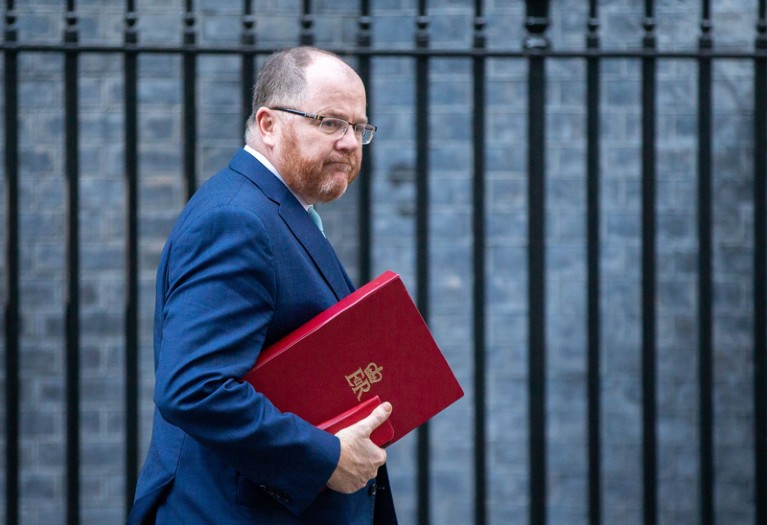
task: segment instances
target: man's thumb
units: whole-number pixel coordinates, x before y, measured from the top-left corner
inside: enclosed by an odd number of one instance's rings
[[[376,429],[388,419],[392,411],[392,405],[388,402],[384,402],[373,410],[370,415],[363,419],[359,423],[368,436]]]

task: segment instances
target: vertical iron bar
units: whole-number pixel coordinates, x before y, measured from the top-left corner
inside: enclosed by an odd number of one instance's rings
[[[649,56],[642,59],[642,381],[643,403],[643,491],[644,524],[649,525],[656,523],[657,510],[656,409],[656,310],[655,306],[656,296],[656,222],[655,213],[656,193],[655,182],[656,170],[655,166],[656,150],[656,104],[655,97],[656,61],[654,57]],[[643,48],[649,51],[654,51],[656,43],[652,0],[645,0],[645,10]]]
[[[587,59],[587,193],[587,346],[588,448],[589,465],[588,478],[589,525],[601,525],[601,430],[600,337],[600,139],[600,59],[596,55],[600,46],[598,7],[597,0],[590,0],[590,10],[586,41],[587,49],[595,53]]]
[[[80,364],[79,347],[80,343],[79,258],[79,188],[78,65],[79,53],[76,48],[78,41],[78,22],[73,1],[69,1],[64,33],[65,51],[64,75],[65,167],[67,182],[67,276],[66,331],[66,424],[67,489],[67,524],[78,525],[80,517],[79,501],[80,491],[79,469],[80,457],[80,421],[79,402],[80,396],[79,373]]]
[[[475,524],[480,525],[487,523],[486,455],[486,419],[485,415],[486,395],[486,347],[485,334],[486,330],[485,291],[486,241],[485,218],[485,118],[486,60],[483,53],[486,47],[486,22],[483,16],[483,0],[475,0],[474,36],[473,47],[477,52],[472,60],[473,72],[473,176],[472,209],[473,243],[473,321],[472,331],[474,338],[474,407],[475,419],[474,428]]]
[[[243,48],[241,71],[241,86],[242,122],[246,123],[253,109],[252,107],[253,89],[256,74],[255,63],[255,53],[251,49],[255,47],[256,41],[256,35],[255,30],[256,20],[252,12],[252,0],[245,0],[242,19],[242,27],[241,44]]]
[[[425,54],[421,54],[416,57],[415,71],[416,89],[416,254],[417,300],[420,312],[428,323],[429,315],[429,216],[428,211],[429,193],[429,57]],[[428,423],[417,429],[417,467],[418,521],[419,525],[428,525],[430,521],[430,460],[429,445],[430,428]],[[419,0],[419,9],[417,18],[416,45],[417,50],[424,50],[429,47],[430,39],[426,0]]]
[[[311,0],[303,0],[302,15],[300,21],[302,29],[300,35],[300,44],[303,46],[313,46],[315,41],[314,28],[313,30],[314,19],[311,13]]]
[[[5,332],[5,458],[6,475],[5,480],[5,515],[7,525],[17,525],[19,521],[19,413],[20,409],[19,356],[20,323],[19,270],[19,250],[18,127],[18,53],[13,47],[17,41],[17,27],[13,0],[8,0],[6,4],[5,23],[4,78],[4,96],[5,130],[4,163],[6,182],[6,234],[5,257],[7,270],[6,277]]]
[[[192,0],[186,0],[186,9],[184,19],[183,42],[184,46],[183,59],[183,127],[184,131],[183,146],[183,169],[187,199],[193,195],[197,186],[196,174],[197,170],[196,146],[197,130],[197,96],[196,88],[197,66],[197,55],[194,50],[196,43],[196,31],[195,27],[196,21]]]
[[[710,0],[703,0],[702,6],[701,33],[699,40],[698,85],[698,239],[699,246],[698,269],[699,310],[698,316],[699,360],[698,364],[699,386],[699,458],[700,464],[699,487],[700,525],[714,525],[714,506],[713,387],[713,327],[712,247],[712,61],[708,54],[713,47],[712,28],[710,16]]]
[[[757,34],[755,46],[760,55],[755,59],[754,70],[754,95],[755,99],[754,124],[754,361],[755,478],[756,524],[761,525],[767,523],[767,336],[764,329],[767,322],[767,232],[767,197],[765,193],[767,184],[767,100],[764,95],[767,91],[767,9],[765,0],[759,0],[758,12]]]
[[[126,7],[124,39],[126,49],[124,57],[124,115],[126,215],[126,277],[125,332],[125,430],[126,434],[125,465],[126,478],[125,483],[126,511],[130,510],[134,495],[139,465],[138,452],[139,431],[138,400],[139,393],[138,380],[139,327],[138,316],[139,303],[138,268],[138,136],[137,70],[138,54],[136,50],[137,39],[137,16],[134,9],[134,2],[129,0]]]
[[[545,57],[539,52],[549,48],[549,42],[545,34],[549,21],[549,2],[539,0],[527,0],[527,11],[525,25],[527,32],[523,47],[529,52],[528,105],[528,273],[529,335],[529,401],[530,504],[529,518],[531,525],[543,525],[547,522],[546,511],[546,355],[545,325],[546,321],[545,294],[545,114],[546,88]]]
[[[359,179],[359,207],[358,211],[359,259],[359,281],[363,283],[369,281],[372,277],[372,199],[373,149],[372,144],[364,148],[361,171],[362,175]],[[370,15],[370,0],[360,0],[360,15],[358,21],[358,48],[365,50],[370,49],[372,42],[372,19]],[[369,54],[361,54],[358,59],[358,71],[363,82],[366,87],[367,97],[368,119],[373,121],[372,110],[372,62]]]

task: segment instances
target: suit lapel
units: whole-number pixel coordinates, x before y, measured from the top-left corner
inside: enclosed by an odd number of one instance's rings
[[[331,245],[315,224],[306,211],[291,194],[291,198],[295,204],[284,202],[280,207],[280,216],[294,235],[307,251],[326,281],[330,286],[339,300],[351,292],[344,275],[340,262]]]
[[[307,252],[326,282],[333,291],[337,299],[341,299],[350,293],[352,289],[338,258],[329,242],[321,232],[303,207],[293,195],[287,187],[249,153],[242,148],[231,161],[230,167],[236,171],[246,176],[251,180],[264,192],[266,196],[279,205],[279,215],[294,236]]]

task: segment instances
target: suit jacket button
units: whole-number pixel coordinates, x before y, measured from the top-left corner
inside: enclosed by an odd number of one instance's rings
[[[377,485],[376,483],[372,483],[369,487],[368,489],[369,495],[374,496],[376,495],[377,491]]]

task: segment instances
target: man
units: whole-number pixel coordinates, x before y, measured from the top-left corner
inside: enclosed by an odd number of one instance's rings
[[[314,48],[296,48],[274,54],[260,69],[246,133],[246,146],[235,155],[228,167],[214,176],[196,192],[180,216],[165,246],[158,270],[155,321],[155,411],[152,441],[139,481],[129,523],[188,524],[363,524],[396,522],[384,464],[387,453],[369,440],[370,433],[387,419],[393,407],[383,403],[369,417],[333,436],[292,414],[282,413],[249,384],[238,381],[254,364],[260,351],[352,292],[353,285],[313,216],[313,205],[339,198],[359,173],[363,145],[371,140],[376,128],[367,123],[365,89],[358,75],[337,56]]]

